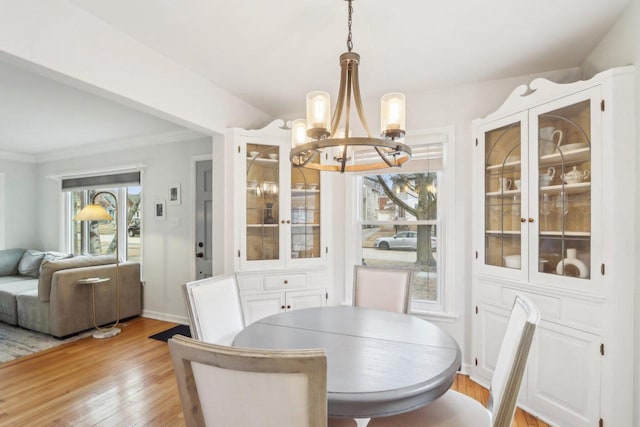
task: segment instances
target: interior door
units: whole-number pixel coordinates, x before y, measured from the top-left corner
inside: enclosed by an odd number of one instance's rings
[[[212,276],[212,174],[212,160],[196,161],[196,175],[195,179],[196,203],[195,209],[196,221],[196,245],[195,250],[196,280]]]

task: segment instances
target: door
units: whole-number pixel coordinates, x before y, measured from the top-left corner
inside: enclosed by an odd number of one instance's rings
[[[196,274],[196,280],[212,276],[212,188],[212,160],[196,161],[196,175],[195,179],[196,203],[195,209],[196,237],[195,258]]]

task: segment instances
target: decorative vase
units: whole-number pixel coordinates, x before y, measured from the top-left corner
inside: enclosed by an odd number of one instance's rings
[[[272,211],[273,203],[266,203],[267,208],[265,209],[264,210],[264,216],[263,220],[264,224],[273,224],[275,223],[275,219],[273,218]]]
[[[568,267],[571,266],[577,270],[577,277],[583,278],[587,278],[589,274],[589,269],[585,263],[577,258],[577,250],[572,248],[573,249],[567,249],[567,257],[559,262],[556,268],[556,273],[563,276]]]

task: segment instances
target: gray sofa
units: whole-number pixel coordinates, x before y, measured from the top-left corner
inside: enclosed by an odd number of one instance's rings
[[[98,277],[112,279],[95,287],[96,320],[99,326],[116,320],[115,258],[111,256],[81,256],[73,257],[67,254],[19,249],[0,250],[0,321],[60,337],[71,335],[88,329],[93,328],[92,285],[78,283],[82,279]],[[132,262],[119,263],[118,269],[119,309],[121,319],[140,315],[142,310],[142,292],[140,278],[140,264]]]

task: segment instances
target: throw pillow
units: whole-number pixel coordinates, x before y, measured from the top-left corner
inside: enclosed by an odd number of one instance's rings
[[[18,266],[19,262],[25,251],[25,249],[17,248],[12,249],[0,250],[0,276],[10,276],[18,274]]]
[[[56,260],[72,258],[73,254],[51,251],[49,251],[45,253],[39,269],[39,273],[41,273],[45,263]]]
[[[33,250],[26,250],[20,260],[18,267],[18,271],[20,275],[25,276],[34,277],[38,277],[40,273],[40,266],[42,261],[45,254],[44,252]]]

